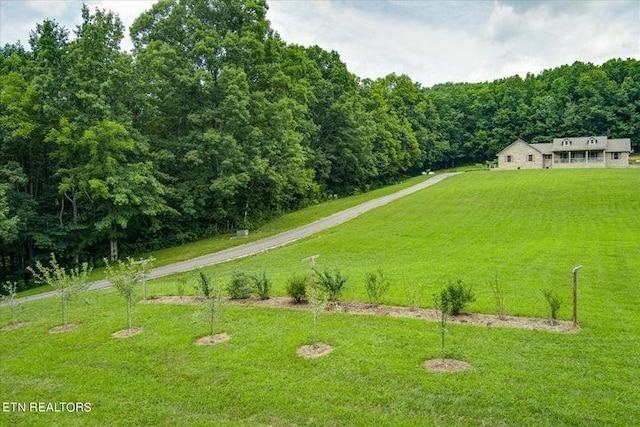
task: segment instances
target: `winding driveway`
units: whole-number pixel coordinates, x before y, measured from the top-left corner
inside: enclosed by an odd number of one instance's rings
[[[200,267],[214,265],[264,252],[291,243],[350,220],[366,212],[438,183],[447,178],[457,174],[456,172],[437,175],[420,183],[392,194],[377,198],[339,212],[306,225],[259,240],[188,260],[175,263],[155,268],[150,272],[150,278],[156,278],[187,271]],[[19,298],[15,302],[24,302],[48,298],[56,295],[55,291]],[[101,280],[92,283],[89,287],[90,290],[104,289],[112,285],[106,280]]]

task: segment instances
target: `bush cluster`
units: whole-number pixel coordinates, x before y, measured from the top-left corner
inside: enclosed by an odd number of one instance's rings
[[[272,285],[272,281],[264,270],[261,274],[256,274],[239,270],[235,270],[232,274],[231,279],[227,287],[227,291],[231,299],[246,299],[251,297],[251,295],[255,293],[260,299],[264,300],[269,299]]]
[[[295,303],[301,303],[306,300],[307,296],[306,294],[307,290],[308,278],[302,275],[294,275],[288,279],[287,284],[287,294],[292,298]]]
[[[460,278],[455,281],[451,281],[441,292],[439,296],[439,303],[440,307],[445,307],[449,315],[459,315],[464,308],[470,303],[475,301],[475,296],[470,286],[465,284]]]
[[[316,281],[319,287],[325,294],[328,302],[335,303],[341,299],[343,290],[348,279],[348,277],[344,276],[336,266],[332,270],[316,271],[315,274]]]

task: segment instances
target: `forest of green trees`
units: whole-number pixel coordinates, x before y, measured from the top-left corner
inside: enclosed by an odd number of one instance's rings
[[[406,75],[391,75],[373,81],[351,74],[337,52],[289,44],[270,28],[265,0],[163,0],[136,19],[129,32],[135,48],[128,53],[119,45],[126,33],[118,16],[107,10],[82,8],[82,24],[71,31],[48,19],[32,30],[28,47],[17,44],[0,47],[0,282],[27,279],[26,266],[53,252],[67,264],[83,261],[97,262],[110,254],[124,256],[231,231],[236,228],[252,228],[280,214],[326,199],[331,194],[347,195],[390,183],[425,170],[492,161],[498,151],[519,137],[533,143],[561,136],[604,135],[640,142],[640,62],[635,59],[613,59],[601,65],[577,62],[523,78],[517,76],[486,83],[450,83],[424,88]]]

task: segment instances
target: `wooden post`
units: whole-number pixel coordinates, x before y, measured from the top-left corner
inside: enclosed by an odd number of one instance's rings
[[[578,280],[577,276],[578,272],[582,267],[582,265],[578,265],[572,269],[573,281],[573,329],[577,328],[577,294]]]

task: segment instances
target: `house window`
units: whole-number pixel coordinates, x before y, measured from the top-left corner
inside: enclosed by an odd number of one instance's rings
[[[614,160],[619,160],[619,154],[618,152],[614,152],[612,153],[611,154],[611,159]]]
[[[533,162],[534,160],[534,155],[532,154],[528,154],[527,158],[529,162]]]
[[[512,162],[512,157],[511,155],[507,155],[506,158],[506,162],[508,163]]]
[[[592,137],[588,139],[588,145],[597,145],[597,140],[594,138]]]
[[[568,139],[564,139],[562,142],[562,146],[569,146],[571,145],[571,141]]]

